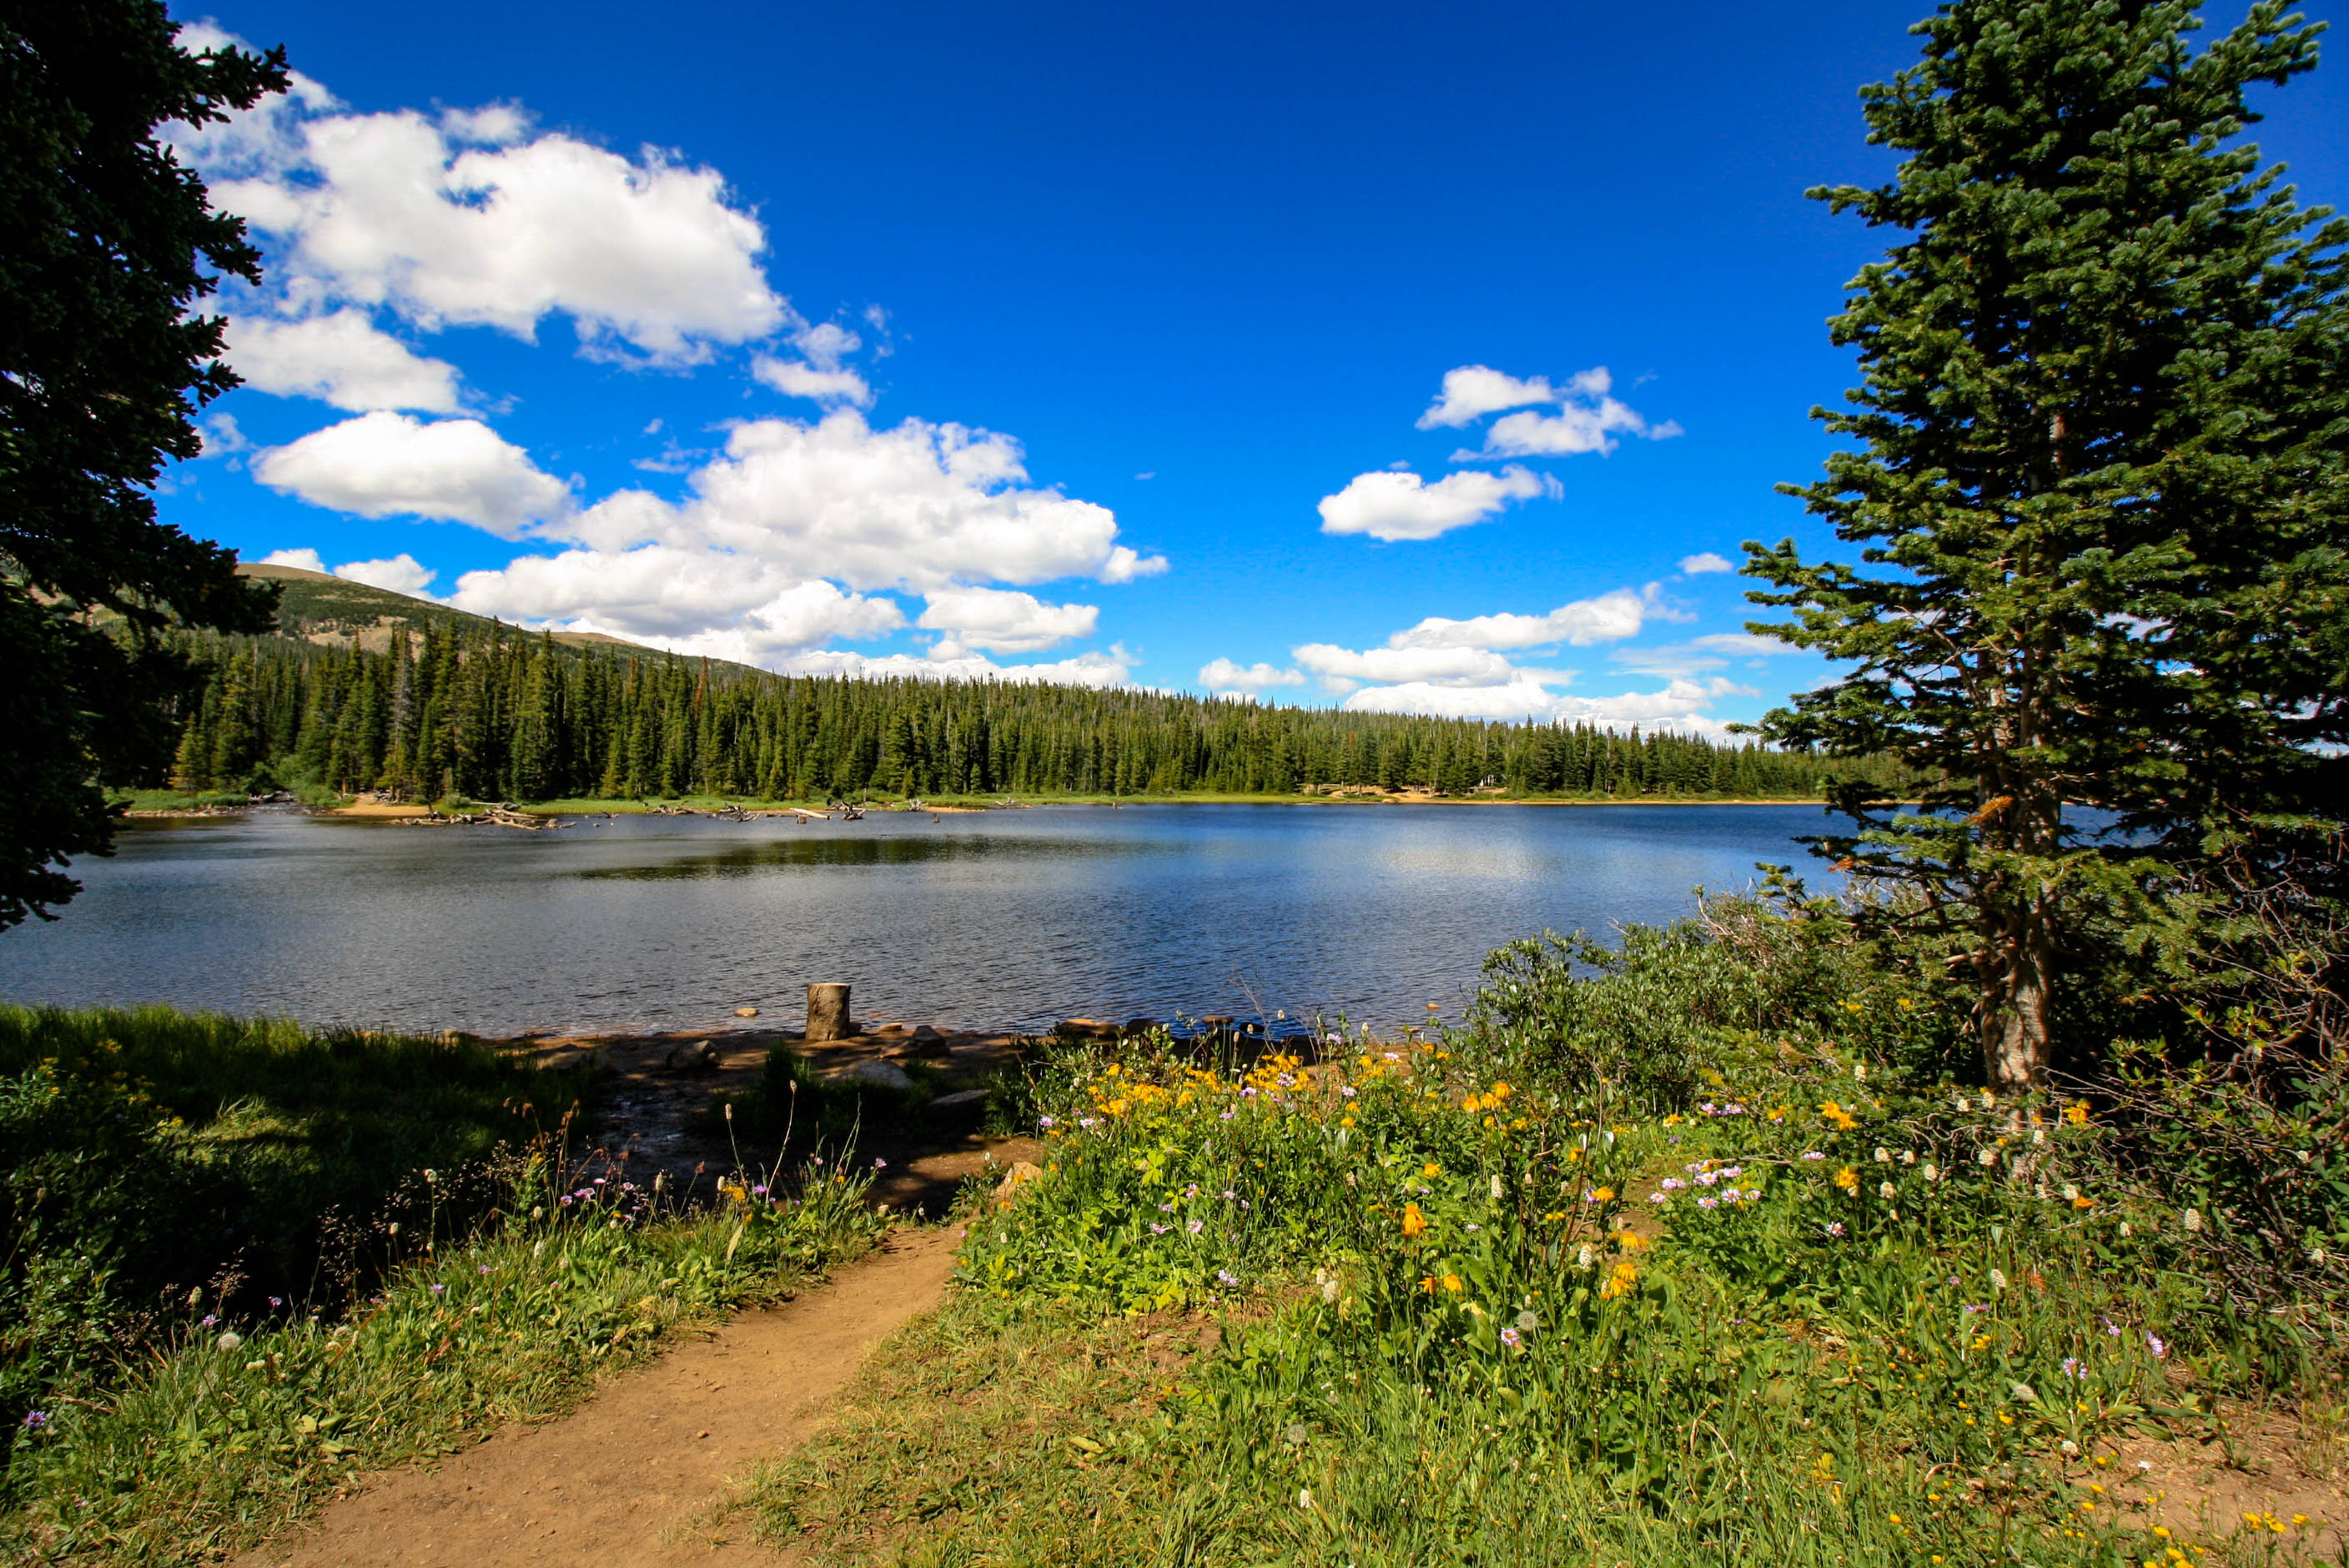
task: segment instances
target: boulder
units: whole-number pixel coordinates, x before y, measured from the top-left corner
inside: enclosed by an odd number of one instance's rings
[[[1009,1168],[1007,1173],[995,1188],[994,1194],[999,1205],[1007,1207],[1016,1195],[1019,1188],[1040,1178],[1043,1172],[1040,1167],[1028,1161],[1016,1161]]]
[[[917,1088],[913,1079],[899,1068],[889,1062],[876,1059],[868,1059],[858,1062],[843,1072],[839,1077],[843,1081],[908,1091]]]

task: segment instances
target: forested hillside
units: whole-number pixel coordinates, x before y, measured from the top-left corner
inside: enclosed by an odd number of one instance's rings
[[[1841,760],[1664,734],[1617,734],[1584,726],[1517,726],[1297,708],[1131,690],[1095,691],[1040,685],[792,677],[619,645],[530,634],[356,584],[324,588],[305,578],[291,580],[277,637],[202,639],[207,680],[188,707],[169,783],[203,791],[264,783],[519,799],[715,795],[787,799],[856,795],[1289,793],[1312,786],[1420,787],[1459,795],[1493,783],[1514,794],[1809,796],[1828,780],[1864,776],[1897,788],[1905,782],[1887,759]]]

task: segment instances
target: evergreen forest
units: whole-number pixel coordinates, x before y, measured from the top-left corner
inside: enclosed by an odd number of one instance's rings
[[[392,632],[380,649],[292,638],[190,635],[201,678],[181,700],[168,782],[182,791],[293,788],[528,801],[701,796],[794,800],[857,796],[1284,794],[1330,787],[1593,797],[1812,797],[1835,785],[1860,780],[1896,795],[1916,785],[1890,758],[1844,758],[1663,733],[1618,733],[1587,725],[1517,725],[1297,708],[1138,690],[1091,690],[1042,685],[799,677],[621,646],[576,646],[494,624],[428,621]],[[133,786],[165,782],[152,776],[110,781]]]

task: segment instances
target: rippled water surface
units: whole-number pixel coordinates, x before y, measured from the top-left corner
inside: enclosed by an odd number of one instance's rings
[[[1823,826],[1818,807],[1295,807],[1205,805],[874,816],[811,825],[628,817],[531,834],[491,827],[430,830],[275,813],[173,826],[130,825],[114,859],[78,864],[87,889],[57,923],[0,933],[0,996],[25,1003],[164,1003],[334,1021],[504,1034],[530,1028],[694,1027],[754,1005],[792,1018],[809,980],[850,981],[859,1014],[1008,1027],[1066,1016],[1321,1011],[1383,1024],[1463,1001],[1488,949],[1522,934],[1670,919],[1689,910],[1692,887],[1744,887],[1758,861],[1804,861],[1791,837]]]

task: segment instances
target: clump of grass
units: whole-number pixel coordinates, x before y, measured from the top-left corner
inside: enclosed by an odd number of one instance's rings
[[[883,1222],[864,1206],[863,1180],[812,1171],[788,1202],[730,1177],[719,1209],[680,1212],[613,1171],[587,1177],[565,1168],[544,1148],[499,1171],[507,1202],[455,1241],[426,1239],[370,1295],[340,1318],[299,1313],[278,1302],[253,1319],[229,1320],[192,1295],[148,1359],[98,1399],[60,1401],[28,1422],[7,1476],[15,1510],[0,1521],[0,1543],[32,1557],[125,1563],[191,1563],[251,1544],[371,1469],[449,1451],[508,1422],[557,1413],[603,1371],[637,1359],[674,1329],[790,1290],[871,1244]]]

